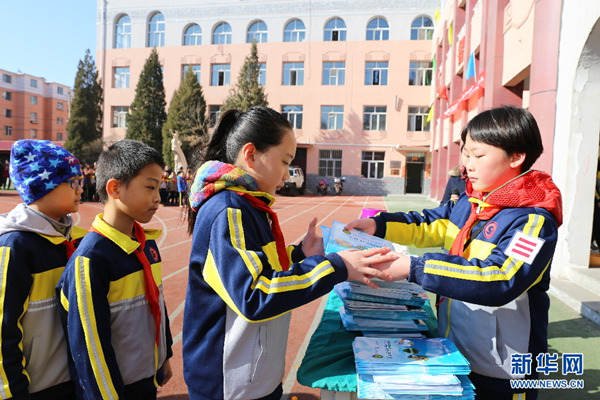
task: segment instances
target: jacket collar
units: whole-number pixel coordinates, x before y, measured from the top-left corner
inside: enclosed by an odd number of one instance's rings
[[[103,213],[96,216],[92,225],[99,233],[112,241],[128,254],[133,253],[140,245],[140,243],[114,228],[103,220]],[[146,240],[156,240],[162,233],[162,231],[155,229],[144,229],[146,236]]]

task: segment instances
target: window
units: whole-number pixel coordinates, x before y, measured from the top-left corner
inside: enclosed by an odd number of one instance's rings
[[[37,129],[31,129],[30,132],[30,137],[34,139],[37,138]]]
[[[30,112],[30,122],[33,123],[37,124],[38,122],[37,117],[37,113],[35,112]]]
[[[193,72],[196,76],[197,82],[200,83],[201,75],[201,65],[184,65],[183,68],[182,74],[182,78],[185,78],[185,73],[186,75],[187,70],[191,68]]]
[[[128,126],[126,125],[128,112],[129,107],[125,106],[115,106],[117,107],[113,107],[113,127],[118,128],[125,128]]]
[[[63,93],[63,87],[57,87],[57,93],[62,95]]]
[[[341,170],[342,162],[342,150],[319,150],[319,176],[331,176],[338,177],[342,176]]]
[[[131,21],[129,15],[124,15],[118,20],[115,26],[115,41],[114,48],[119,49],[126,49],[131,47]]]
[[[209,126],[213,128],[217,121],[220,117],[222,113],[221,110],[222,106],[220,105],[210,105],[209,108]]]
[[[33,79],[30,79],[30,86],[34,88],[37,88],[37,80]]]
[[[35,105],[37,105],[37,96],[30,96],[30,104]]]
[[[11,101],[12,99],[12,92],[4,91],[3,92],[2,96],[3,100]]]
[[[387,106],[364,106],[363,123],[363,130],[384,131],[386,130],[386,116]]]
[[[389,26],[386,20],[381,18],[377,18],[368,23],[366,34],[366,40],[389,40]]]
[[[293,129],[302,129],[303,106],[299,105],[283,105],[282,108],[282,114],[289,120],[291,124]]]
[[[7,136],[12,136],[12,126],[4,126],[4,134]]]
[[[227,23],[220,23],[215,29],[213,33],[213,39],[212,44],[231,44],[232,32],[231,26]]]
[[[211,86],[229,86],[230,80],[230,64],[212,64],[212,73]]]
[[[427,17],[420,17],[415,19],[411,25],[411,40],[431,40],[433,36],[434,29],[432,20]]]
[[[327,23],[324,30],[324,41],[346,41],[346,26],[343,20],[338,18],[334,18]]]
[[[383,178],[385,153],[383,152],[376,152],[369,151],[365,152],[362,152],[361,175],[366,178],[374,178],[379,179]]]
[[[432,62],[410,62],[409,79],[409,85],[426,86],[431,85],[433,69]]]
[[[157,13],[152,16],[149,24],[148,33],[148,47],[164,47],[165,29],[165,21],[164,17],[162,13]]]
[[[12,83],[12,77],[11,75],[3,74],[3,82],[8,83]]]
[[[283,85],[303,85],[304,71],[304,62],[297,62],[293,63],[283,63]]]
[[[303,42],[305,39],[305,27],[304,23],[300,20],[293,20],[287,24],[284,30],[284,42]]]
[[[322,85],[345,85],[345,62],[323,62],[323,70]]]
[[[59,117],[57,117],[57,125],[63,125],[63,118]]]
[[[129,88],[129,84],[130,68],[128,67],[117,67],[119,68],[114,68],[114,88]]]
[[[57,109],[59,110],[63,110],[63,103],[61,102],[57,102]]]
[[[365,85],[387,85],[388,77],[388,62],[366,62],[365,67]]]
[[[12,110],[10,109],[4,109],[4,117],[8,118],[12,118]]]
[[[426,121],[429,111],[429,107],[408,107],[408,131],[429,131],[429,122]]]
[[[63,139],[63,133],[61,132],[57,132],[57,139],[55,140],[60,141],[64,140]]]
[[[202,45],[201,44],[201,29],[199,25],[195,24],[193,24],[187,28],[184,34],[184,46]]]
[[[263,86],[267,85],[266,84],[266,75],[267,69],[266,63],[259,63],[258,66],[259,66],[259,70],[258,83]]]
[[[343,130],[343,106],[321,106],[321,129],[328,130]]]
[[[258,43],[267,43],[267,25],[262,21],[258,21],[252,24],[248,30],[247,37],[247,43],[252,43],[254,40]]]

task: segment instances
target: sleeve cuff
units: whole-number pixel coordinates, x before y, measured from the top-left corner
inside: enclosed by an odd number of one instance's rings
[[[376,230],[374,236],[382,238],[385,238],[386,230],[386,220],[379,216],[371,218],[375,221],[376,225]]]
[[[416,283],[422,285],[423,272],[424,268],[424,261],[422,257],[414,257],[410,256],[411,260],[410,270],[408,278],[408,281]]]
[[[344,261],[338,254],[334,253],[330,253],[324,256],[331,264],[334,268],[336,276],[339,278],[339,282],[347,281],[348,277],[348,272]]]

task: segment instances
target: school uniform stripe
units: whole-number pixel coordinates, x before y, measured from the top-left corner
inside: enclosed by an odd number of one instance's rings
[[[99,338],[94,310],[89,269],[89,259],[84,257],[77,257],[75,260],[75,269],[76,297],[77,297],[79,316],[81,320],[90,361],[94,375],[103,399],[118,400],[118,395],[112,381]]]
[[[385,239],[398,243],[402,243],[406,245],[417,247],[443,247],[445,242],[447,229],[450,222],[448,219],[438,219],[430,223],[412,224],[408,224],[400,222],[390,221],[386,222],[386,234]]]
[[[307,274],[296,276],[277,277],[270,280],[265,277],[260,277],[259,282],[256,287],[266,293],[280,293],[297,290],[305,289],[326,276],[334,273],[334,269],[329,261],[323,261]]]
[[[0,339],[3,335],[2,327],[3,325],[3,319],[5,311],[6,285],[9,261],[10,257],[10,248],[6,247],[1,247],[0,250],[0,323]],[[12,397],[12,393],[9,386],[9,381],[4,366],[5,364],[3,358],[2,352],[0,352],[0,393],[3,399]]]
[[[239,253],[254,280],[256,280],[262,271],[262,263],[259,258],[254,252],[246,250],[245,238],[242,223],[242,219],[241,210],[228,208],[227,211],[229,228],[232,245]]]

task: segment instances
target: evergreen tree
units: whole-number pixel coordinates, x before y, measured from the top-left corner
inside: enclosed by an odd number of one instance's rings
[[[251,54],[247,56],[239,74],[238,79],[234,87],[230,90],[229,94],[222,107],[223,112],[229,109],[236,109],[244,111],[255,106],[268,106],[267,97],[262,86],[259,83],[259,77],[260,65],[258,61],[257,45],[254,40],[251,47]]]
[[[163,148],[162,152],[166,164],[174,167],[174,155],[171,148],[171,141],[173,137],[173,132],[177,132],[182,145],[181,146],[183,152],[188,159],[191,152],[196,146],[206,143],[208,137],[207,132],[206,103],[203,94],[202,88],[197,79],[196,75],[190,67],[186,72],[183,80],[178,89],[174,93],[169,108],[166,122],[163,126],[162,132],[163,138]]]
[[[141,141],[156,149],[157,151],[162,152],[162,127],[166,119],[165,105],[166,107],[165,92],[163,82],[163,76],[156,48],[153,49],[145,64],[139,79],[136,89],[136,95],[130,107],[127,123],[127,131],[126,138]]]
[[[79,158],[83,164],[95,162],[94,153],[91,149],[97,147],[93,143],[97,142],[102,136],[102,104],[103,100],[101,80],[98,77],[98,72],[96,69],[95,63],[88,49],[83,60],[79,61],[74,87],[74,96],[70,106],[70,115],[66,129],[67,133],[67,138],[65,144],[65,148]]]

